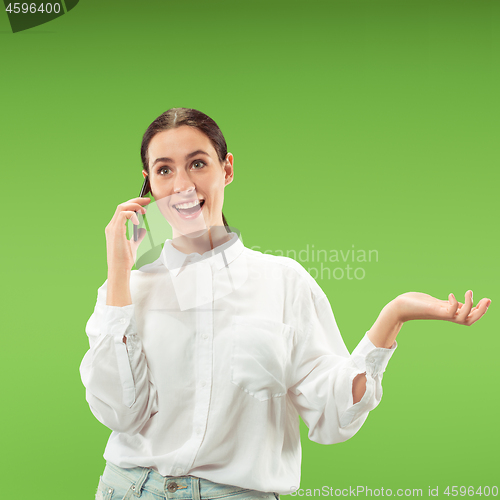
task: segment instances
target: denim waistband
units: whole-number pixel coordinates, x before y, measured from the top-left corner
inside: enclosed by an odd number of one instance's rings
[[[221,498],[247,492],[251,492],[252,490],[235,486],[217,483],[205,479],[187,475],[185,476],[163,476],[153,469],[144,467],[124,468],[118,466],[108,461],[104,473],[104,479],[115,474],[128,481],[132,484],[131,488],[137,496],[140,496],[142,489],[161,496],[162,495],[169,499],[176,500],[208,500]]]

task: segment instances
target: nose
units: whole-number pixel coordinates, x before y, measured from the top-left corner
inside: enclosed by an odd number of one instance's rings
[[[189,193],[195,189],[195,186],[188,173],[182,169],[178,169],[175,175],[174,182],[174,194],[184,192]]]

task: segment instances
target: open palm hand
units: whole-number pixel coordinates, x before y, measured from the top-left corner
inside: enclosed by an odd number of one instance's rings
[[[395,301],[395,308],[399,319],[402,322],[419,319],[426,319],[445,320],[464,325],[471,325],[482,317],[486,312],[491,302],[489,298],[483,298],[473,308],[473,292],[470,290],[465,293],[465,303],[459,303],[451,292],[447,300],[441,300],[424,293],[414,292],[407,292],[397,297]]]

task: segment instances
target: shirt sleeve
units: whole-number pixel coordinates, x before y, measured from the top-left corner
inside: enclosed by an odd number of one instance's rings
[[[93,313],[86,325],[86,330],[89,340],[90,348],[85,355],[80,366],[81,379],[86,389],[86,398],[92,412],[99,421],[112,430],[133,435],[138,433],[152,416],[158,411],[157,394],[142,346],[142,341],[136,326],[134,304],[121,307],[106,305],[106,282],[98,291],[97,302]],[[126,336],[126,343],[122,340]]]
[[[351,355],[344,344],[327,297],[323,294],[315,296],[311,293],[298,308],[302,317],[300,322],[292,357],[291,376],[288,394],[293,404],[308,427],[310,440],[323,444],[331,444],[347,440],[358,431],[366,419],[370,410],[374,409],[380,402],[382,397],[382,377],[388,362],[397,346],[396,341],[390,349],[376,347],[369,339],[366,333]],[[366,390],[361,400],[353,405],[352,385],[354,377],[362,373],[366,373]]]

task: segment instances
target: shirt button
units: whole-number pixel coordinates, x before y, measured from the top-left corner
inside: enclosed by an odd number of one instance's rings
[[[125,318],[121,318],[120,321],[121,324],[125,324],[127,320]]]
[[[176,470],[176,474],[178,475],[182,474],[182,470],[181,468],[177,468]],[[176,487],[177,489],[177,484]]]
[[[202,381],[201,384],[202,387],[205,387],[206,385],[206,381]]]
[[[204,339],[208,339],[208,335],[207,334],[203,334],[202,337]]]
[[[197,434],[201,434],[202,433],[202,429],[201,428],[197,428],[196,431]]]

